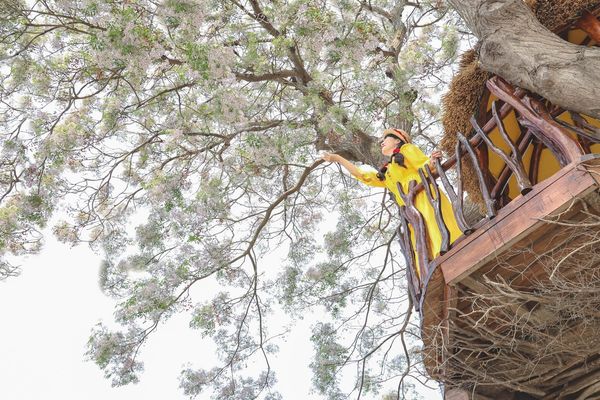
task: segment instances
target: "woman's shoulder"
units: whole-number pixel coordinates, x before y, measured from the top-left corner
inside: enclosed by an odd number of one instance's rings
[[[411,143],[404,143],[400,148],[400,152],[404,154],[424,154],[421,149],[417,146]]]
[[[411,143],[402,145],[400,151],[405,158],[407,165],[415,169],[419,169],[424,165],[429,162],[429,157],[423,153],[423,151],[417,146]]]

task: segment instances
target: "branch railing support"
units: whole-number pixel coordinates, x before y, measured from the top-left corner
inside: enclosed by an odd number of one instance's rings
[[[450,202],[458,228],[466,235],[475,229],[466,221],[464,210],[462,167],[462,158],[468,156],[472,163],[484,202],[487,219],[495,218],[498,208],[504,205],[500,200],[504,199],[509,178],[514,175],[521,193],[526,195],[537,182],[542,152],[546,147],[551,150],[562,166],[578,160],[584,153],[586,143],[600,143],[600,129],[590,123],[578,113],[570,112],[573,125],[554,118],[565,111],[556,106],[550,113],[544,103],[518,88],[514,88],[496,75],[485,83],[492,94],[504,103],[500,108],[498,100],[493,102],[491,108],[492,118],[481,127],[474,117],[470,120],[476,134],[469,139],[459,132],[454,155],[443,163],[436,159],[434,171],[427,165],[418,171],[421,182],[411,181],[406,192],[400,182],[396,183],[400,199],[399,204],[400,225],[398,229],[400,245],[406,259],[409,293],[418,312],[427,284],[426,280],[431,274],[431,246],[426,223],[415,203],[416,196],[423,190],[432,209],[441,238],[440,255],[451,249],[451,236],[442,211],[442,192],[435,179],[439,177]],[[497,179],[488,186],[488,179],[491,175],[485,157],[479,157],[483,151],[487,157],[488,149],[498,155],[504,164]],[[514,142],[509,135],[503,121],[514,110],[521,132]],[[488,135],[496,126],[502,140],[507,144],[510,153],[504,152]],[[522,157],[529,146],[533,146],[528,172]],[[448,177],[448,170],[456,166],[457,182],[454,186]],[[568,131],[576,133],[579,141],[573,140]]]
[[[399,206],[400,225],[398,228],[400,246],[406,261],[407,270],[406,271],[408,283],[408,291],[416,311],[420,311],[421,287],[421,281],[416,275],[416,266],[415,259],[410,237],[410,231],[406,214],[406,206]]]
[[[427,198],[433,207],[437,225],[442,238],[441,246],[440,250],[441,254],[445,253],[449,250],[450,242],[450,236],[449,231],[443,219],[442,210],[442,202],[439,189],[433,177],[430,169],[428,165],[425,165],[425,174],[422,169],[419,169],[419,174],[422,182],[423,182]],[[431,192],[433,187],[433,193]]]
[[[490,193],[485,180],[481,166],[479,165],[478,158],[473,148],[469,142],[466,138],[462,133],[458,132],[457,135],[460,144],[465,148],[466,148],[467,152],[470,157],[477,176],[478,177],[479,185],[485,204],[487,212],[486,214],[489,219],[493,218],[496,214],[495,205],[495,201],[491,198]]]
[[[448,195],[450,200],[455,218],[460,230],[465,234],[471,233],[472,229],[466,221],[464,216],[463,197],[463,187],[461,175],[461,166],[460,143],[457,143],[455,155],[456,160],[457,180],[457,187],[458,191],[455,191],[454,187],[450,182],[444,169],[438,158],[435,161],[436,170]]]
[[[415,239],[416,255],[416,263],[418,266],[419,278],[422,283],[424,277],[426,277],[428,273],[429,261],[429,247],[426,227],[422,215],[416,207],[414,201],[417,192],[414,188],[418,185],[416,181],[410,181],[407,194],[404,192],[401,183],[397,182],[397,189],[405,207],[405,212],[406,218],[411,226],[412,226]]]
[[[520,115],[518,119],[521,124],[526,127],[555,154],[562,166],[566,165],[577,160],[583,155],[583,151],[577,142],[571,138],[562,126],[554,120],[543,104],[529,95],[525,95],[522,99],[516,96],[516,90],[508,83],[499,77],[495,76],[487,80],[486,84],[491,93],[506,103],[510,104]]]

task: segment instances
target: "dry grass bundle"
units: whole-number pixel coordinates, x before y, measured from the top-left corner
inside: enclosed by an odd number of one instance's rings
[[[528,3],[534,12],[539,21],[550,30],[553,31],[567,26],[577,20],[585,10],[591,10],[600,5],[600,1],[596,0],[530,0]]]
[[[442,101],[443,107],[442,122],[445,134],[440,143],[441,150],[448,156],[452,156],[457,142],[457,133],[460,132],[465,135],[469,136],[473,129],[469,121],[478,108],[485,86],[485,82],[491,75],[479,67],[476,50],[472,49],[464,53],[461,58],[459,71],[452,80],[449,91],[443,97]],[[470,195],[472,201],[478,204],[483,204],[475,172],[469,157],[463,157],[464,167],[462,177],[465,189]]]

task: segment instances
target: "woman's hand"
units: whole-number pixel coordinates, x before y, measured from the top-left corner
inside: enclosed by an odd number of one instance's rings
[[[357,177],[362,177],[361,171],[351,162],[346,159],[341,155],[325,152],[321,157],[324,161],[329,162],[333,162],[338,163],[344,167],[348,171],[353,175]]]
[[[429,166],[432,170],[435,169],[436,160],[441,159],[442,157],[442,152],[438,150],[436,150],[431,153],[429,162]]]
[[[321,157],[324,161],[329,162],[339,162],[339,155],[331,153],[325,152]]]

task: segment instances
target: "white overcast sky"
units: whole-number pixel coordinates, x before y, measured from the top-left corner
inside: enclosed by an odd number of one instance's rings
[[[213,367],[217,361],[210,342],[201,338],[200,332],[190,329],[187,315],[179,315],[159,327],[141,354],[146,368],[138,384],[113,389],[95,364],[84,360],[85,347],[92,327],[101,320],[110,325],[115,302],[101,292],[97,283],[100,260],[87,246],[70,247],[59,243],[50,235],[46,235],[46,244],[42,253],[22,261],[22,275],[0,283],[0,400],[106,400],[159,399],[182,400],[187,398],[178,387],[179,372],[187,362],[196,367]],[[321,399],[318,395],[310,392],[311,373],[308,366],[312,352],[310,338],[310,324],[315,323],[312,313],[310,318],[300,321],[280,346],[280,354],[270,361],[279,381],[278,389],[285,400]],[[422,389],[421,394],[428,400],[441,399],[439,392]],[[209,396],[199,395],[198,400],[206,400]]]
[[[204,367],[210,367],[215,358],[210,343],[201,339],[200,332],[188,328],[188,319],[181,315],[162,325],[143,350],[142,359],[146,367],[139,384],[113,389],[94,363],[84,361],[85,346],[92,326],[101,320],[110,324],[115,302],[101,293],[97,283],[100,259],[84,246],[70,247],[56,242],[49,234],[45,248],[41,255],[30,257],[21,263],[23,270],[21,276],[0,283],[0,400],[32,400],[45,399],[76,400],[165,399],[174,400],[187,398],[178,387],[178,375],[184,364],[191,363],[199,368],[202,362],[208,362]],[[291,346],[281,345],[281,356],[272,362],[280,384],[280,391],[285,399],[310,399],[319,397],[310,393],[310,373],[308,366],[311,351],[309,321],[303,321],[286,340]]]

